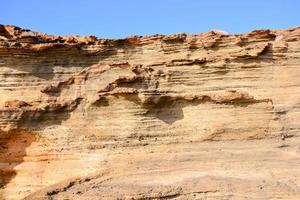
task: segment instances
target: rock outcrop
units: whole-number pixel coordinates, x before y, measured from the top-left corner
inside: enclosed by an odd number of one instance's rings
[[[217,31],[194,35],[182,34],[170,35],[136,36],[118,40],[100,39],[93,36],[51,36],[12,26],[0,26],[0,199],[247,199],[300,199],[300,193],[300,37],[300,27],[286,30],[257,30],[246,34],[232,35]]]

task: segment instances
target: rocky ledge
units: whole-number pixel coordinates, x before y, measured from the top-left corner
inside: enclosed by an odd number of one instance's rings
[[[300,41],[300,27],[284,30],[256,30],[246,34],[230,35],[218,30],[195,35],[183,34],[168,35],[138,36],[121,39],[100,39],[94,36],[52,36],[12,26],[0,26],[0,199],[247,199],[300,199],[300,193]]]

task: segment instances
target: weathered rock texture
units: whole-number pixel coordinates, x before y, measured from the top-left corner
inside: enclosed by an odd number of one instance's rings
[[[195,35],[180,34],[167,36],[157,35],[146,37],[133,37],[117,40],[99,39],[95,37],[71,37],[51,36],[12,26],[0,26],[0,198],[5,199],[212,199],[300,199],[300,28],[285,30],[259,30],[240,35],[229,35],[216,31]]]

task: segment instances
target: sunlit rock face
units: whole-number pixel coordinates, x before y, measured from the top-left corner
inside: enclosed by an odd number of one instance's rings
[[[0,26],[0,199],[246,199],[300,199],[300,27],[284,30],[258,30],[239,35],[229,35],[219,30],[196,35],[179,34],[166,36],[160,35],[141,37],[137,36],[118,40],[100,39],[93,36],[51,36],[12,26]]]

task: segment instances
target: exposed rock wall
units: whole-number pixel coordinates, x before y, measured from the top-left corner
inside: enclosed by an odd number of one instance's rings
[[[285,30],[259,30],[240,35],[229,35],[216,31],[195,35],[180,34],[167,36],[157,35],[146,37],[133,37],[117,40],[99,39],[95,37],[51,36],[12,26],[0,26],[0,199],[79,199],[112,198],[156,199],[163,198],[185,199],[206,198],[211,199],[234,198],[300,198],[300,142],[299,138],[300,124],[300,28]]]

